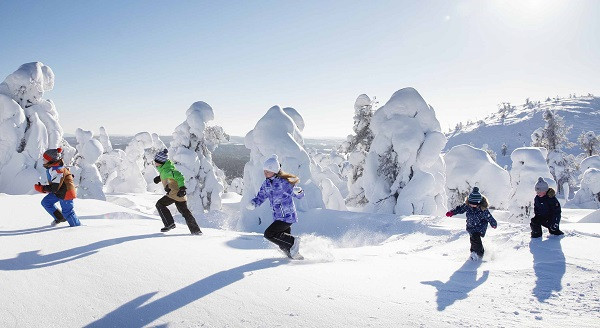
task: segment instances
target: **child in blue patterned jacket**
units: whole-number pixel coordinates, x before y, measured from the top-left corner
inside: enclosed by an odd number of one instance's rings
[[[247,209],[252,210],[259,206],[268,198],[272,209],[273,223],[264,231],[264,237],[275,244],[291,258],[300,258],[298,251],[299,251],[300,238],[291,235],[291,225],[297,221],[296,209],[292,197],[300,199],[304,196],[302,188],[293,186],[299,182],[299,178],[291,174],[282,171],[277,155],[272,155],[263,165],[265,179],[256,197],[252,199]]]
[[[494,230],[497,226],[497,221],[492,216],[488,209],[488,203],[487,198],[481,195],[478,187],[474,187],[473,190],[466,199],[464,204],[458,206],[445,214],[448,218],[456,214],[461,214],[466,212],[467,221],[466,222],[466,230],[470,233],[471,253],[471,260],[476,261],[484,255],[484,248],[481,239],[486,233],[488,222]]]

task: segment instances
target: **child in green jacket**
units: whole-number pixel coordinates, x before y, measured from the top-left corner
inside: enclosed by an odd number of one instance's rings
[[[195,219],[187,206],[186,188],[184,184],[184,177],[175,167],[173,163],[168,158],[168,150],[164,149],[155,155],[155,164],[160,176],[153,178],[156,184],[162,182],[164,189],[167,194],[157,201],[156,207],[164,225],[160,232],[166,232],[176,227],[172,214],[167,207],[168,206],[175,203],[177,209],[185,219],[191,234],[196,235],[201,235],[202,233]]]

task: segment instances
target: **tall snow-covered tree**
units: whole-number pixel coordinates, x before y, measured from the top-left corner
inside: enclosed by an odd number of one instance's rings
[[[578,138],[578,142],[580,146],[587,156],[591,156],[596,155],[600,153],[600,136],[596,136],[595,131],[588,131],[582,133]]]
[[[373,107],[376,102],[372,100],[365,94],[361,94],[356,100],[354,106],[355,113],[353,130],[355,134],[347,136],[347,141],[341,145],[341,150],[348,155],[348,160],[352,168],[351,173],[348,177],[348,195],[345,200],[347,204],[353,206],[365,205],[368,201],[365,195],[362,180],[366,156],[369,151],[374,137],[370,126],[373,113]]]
[[[213,108],[201,100],[192,104],[186,113],[186,120],[176,128],[173,134],[169,155],[177,167],[185,177],[185,182],[188,192],[188,202],[192,211],[199,212],[206,210],[221,210],[221,196],[224,190],[225,183],[225,173],[214,164],[212,157],[212,153],[221,142],[230,138],[221,127],[213,126],[207,126],[208,122],[214,119]]]
[[[414,88],[405,88],[396,92],[386,104],[374,113],[371,126],[375,137],[367,157],[363,176],[365,180],[363,185],[368,202],[367,210],[405,215],[414,214],[440,214],[446,210],[445,169],[441,153],[446,141],[432,107],[428,105]]]

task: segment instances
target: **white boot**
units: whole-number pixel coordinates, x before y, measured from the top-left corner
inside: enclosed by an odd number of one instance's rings
[[[476,252],[472,252],[471,251],[470,260],[474,261],[478,261],[480,258],[477,254]]]
[[[294,243],[290,249],[290,254],[292,258],[294,258],[298,255],[299,251],[300,243],[300,237],[295,237],[294,239]]]

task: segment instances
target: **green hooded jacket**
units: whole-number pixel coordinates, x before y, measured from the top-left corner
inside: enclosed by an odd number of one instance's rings
[[[167,195],[169,197],[177,201],[185,201],[187,200],[186,196],[182,197],[177,196],[177,193],[182,186],[183,188],[185,180],[184,177],[175,167],[173,163],[169,159],[165,163],[157,167],[160,177],[164,187],[168,186],[170,190]]]

